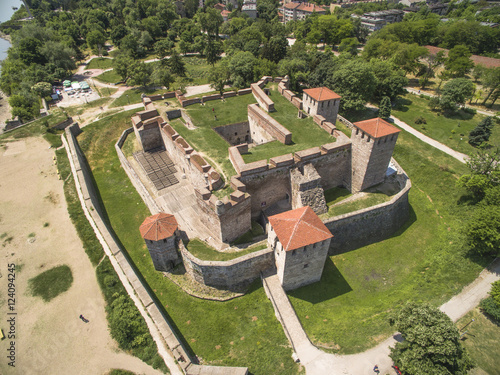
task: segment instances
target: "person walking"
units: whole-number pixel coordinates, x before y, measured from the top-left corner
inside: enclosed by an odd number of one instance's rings
[[[380,372],[378,365],[375,365],[373,369],[373,371],[377,374],[381,373]]]

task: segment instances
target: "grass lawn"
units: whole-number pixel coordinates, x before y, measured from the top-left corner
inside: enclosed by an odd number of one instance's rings
[[[468,136],[471,130],[476,127],[485,116],[479,114],[473,115],[460,110],[451,115],[439,115],[428,108],[428,100],[412,94],[408,94],[403,97],[398,99],[396,107],[392,110],[392,114],[417,130],[457,151],[467,154],[474,153],[476,149],[468,143]],[[500,146],[500,129],[496,124],[489,142],[496,146]],[[427,124],[415,124],[414,119],[420,116],[426,119]]]
[[[187,129],[181,119],[171,120],[171,124],[178,133],[196,150],[206,155],[218,164],[228,178],[236,173],[228,157],[228,148],[231,146],[211,128],[213,127],[227,125],[247,120],[247,104],[256,103],[252,94],[227,98],[224,102],[217,100],[208,102],[206,105],[196,104],[186,107],[186,111],[192,119],[194,124],[198,129],[191,130]],[[217,114],[217,121],[215,121],[213,113]]]
[[[130,110],[92,124],[84,128],[79,140],[88,159],[108,218],[116,234],[135,265],[149,285],[165,310],[165,315],[173,321],[189,349],[201,357],[203,363],[232,366],[248,366],[252,374],[296,374],[299,369],[291,357],[292,351],[271,306],[258,280],[246,296],[225,302],[206,301],[187,295],[178,287],[160,273],[155,271],[150,256],[138,229],[142,222],[150,213],[124,172],[114,149],[114,145],[124,129],[130,127]]]
[[[459,230],[472,208],[457,203],[464,192],[455,187],[455,181],[467,170],[464,165],[443,153],[419,141],[409,133],[401,132],[395,149],[395,157],[413,181],[409,197],[411,206],[410,219],[395,235],[383,241],[348,252],[328,257],[322,278],[319,283],[297,289],[288,294],[307,333],[315,344],[344,353],[360,352],[381,342],[393,332],[387,321],[388,314],[409,300],[429,302],[437,306],[444,302],[475,278],[485,264],[479,264],[466,256],[466,248]]]
[[[105,105],[112,100],[112,99],[108,97],[104,97],[88,103],[82,105],[69,107],[65,108],[65,110],[68,114],[70,116],[77,116],[83,114],[86,110],[94,108],[103,106]]]
[[[476,320],[463,330],[468,332],[463,336],[463,343],[476,365],[482,371],[472,372],[474,374],[500,375],[500,367],[499,365],[500,351],[499,339],[500,335],[500,326],[489,319],[477,308],[470,312],[457,322],[457,327],[461,329],[474,318]]]
[[[352,195],[348,189],[341,187],[336,187],[324,191],[325,200],[328,207],[347,198],[351,196],[353,196]]]
[[[120,75],[113,70],[108,71],[104,72],[94,78],[104,83],[116,83],[122,81],[122,79]]]
[[[192,86],[199,85],[208,84],[208,74],[213,67],[207,63],[205,58],[201,58],[197,56],[182,56],[182,59],[185,64],[186,72],[186,77],[177,77],[175,82],[173,83],[173,87],[178,88],[181,86]]]
[[[277,84],[270,84],[271,92],[270,97],[275,104],[276,111],[269,114],[292,133],[292,145],[285,145],[276,141],[272,142],[250,149],[248,154],[242,155],[246,163],[257,161],[306,149],[328,143],[334,142],[335,138],[330,135],[324,130],[314,123],[312,117],[308,117],[304,119],[299,119],[297,115],[298,109],[279,93],[277,89]]]
[[[43,300],[47,302],[69,289],[73,281],[73,278],[71,270],[67,265],[61,265],[48,270],[29,280],[29,287],[30,291],[33,296],[40,296]]]
[[[162,89],[154,89],[144,88],[133,88],[126,91],[118,98],[113,102],[111,103],[110,107],[119,107],[124,106],[129,104],[133,104],[142,102],[141,96],[143,93],[147,95],[151,95],[158,94],[166,92],[166,90]]]
[[[253,252],[265,249],[267,246],[267,244],[261,244],[253,246],[241,251],[235,252],[220,252],[216,250],[202,241],[198,239],[192,239],[186,246],[189,251],[195,256],[199,259],[203,260],[212,261],[225,261],[234,259]]]
[[[114,59],[110,58],[98,57],[100,58],[93,58],[87,65],[85,69],[108,69],[113,67],[113,60]]]

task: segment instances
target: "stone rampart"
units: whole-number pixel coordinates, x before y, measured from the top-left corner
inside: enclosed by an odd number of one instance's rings
[[[335,237],[331,240],[330,254],[345,252],[373,243],[384,240],[393,235],[400,229],[409,218],[409,207],[408,196],[411,186],[411,182],[403,171],[399,167],[397,176],[391,178],[399,179],[402,189],[389,201],[378,205],[354,212],[342,215],[336,216],[323,222]]]
[[[214,130],[232,146],[237,145],[243,143],[251,143],[252,141],[250,130],[249,121],[237,123],[216,127],[212,129]]]
[[[242,89],[238,90],[238,94],[239,96],[244,95],[246,95],[252,93],[252,89],[250,88],[244,88],[246,89]]]
[[[292,133],[273,118],[269,114],[265,112],[256,104],[249,104],[248,107],[248,115],[250,126],[252,128],[252,124],[256,124],[263,129],[273,137],[279,141],[284,144],[291,144],[292,140]],[[252,133],[253,136],[253,130]]]
[[[249,285],[252,281],[259,277],[261,272],[274,265],[274,257],[273,250],[269,248],[252,253],[227,261],[209,261],[201,260],[193,255],[180,243],[179,247],[187,273],[197,281],[201,283],[212,287],[229,290],[238,290],[245,286]]]
[[[274,104],[274,103],[262,89],[265,85],[265,81],[263,80],[258,82],[260,83],[255,83],[251,85],[252,93],[259,104],[261,108],[262,108],[267,112],[271,112],[275,111]]]
[[[172,120],[181,117],[181,110],[179,109],[176,109],[172,110],[166,111],[166,115],[168,120]]]
[[[339,121],[350,129],[353,129],[354,127],[354,125],[348,120],[339,114],[337,114],[337,120]]]
[[[239,94],[235,91],[228,91],[230,92],[225,92],[223,93],[223,97],[226,98],[237,96]]]
[[[301,98],[297,96],[293,97],[292,98],[291,103],[297,108],[300,110],[304,109],[303,108],[303,102]]]
[[[202,102],[201,98],[195,98],[187,99],[183,96],[182,96],[178,98],[181,105],[184,108],[190,105],[196,104]]]
[[[219,94],[214,94],[212,95],[204,96],[201,98],[201,102],[203,103],[214,100],[219,100],[223,97]]]
[[[73,119],[72,117],[68,117],[67,119],[57,124],[51,127],[59,130],[63,130],[64,129],[73,123]]]
[[[284,90],[282,94],[287,100],[291,102],[292,100],[296,95],[290,90],[286,89],[287,90]]]

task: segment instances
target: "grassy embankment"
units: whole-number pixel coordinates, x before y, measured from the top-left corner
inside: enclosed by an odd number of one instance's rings
[[[67,265],[60,265],[43,272],[29,280],[29,287],[30,293],[34,296],[40,296],[46,303],[60,294],[68,290],[73,282],[73,278],[71,270]]]
[[[93,124],[85,128],[79,139],[88,159],[108,217],[120,241],[164,308],[166,316],[170,317],[183,337],[188,347],[206,363],[240,366],[248,366],[253,374],[293,374],[298,372],[298,367],[291,358],[291,349],[280,325],[275,318],[273,310],[258,280],[251,288],[246,296],[226,302],[217,302],[201,300],[187,295],[178,287],[154,269],[150,256],[138,230],[141,223],[150,213],[135,190],[121,167],[113,146],[123,130],[130,126],[130,113],[116,115]]]
[[[453,149],[466,154],[474,153],[477,150],[468,143],[470,131],[476,127],[486,116],[479,114],[473,114],[460,110],[451,114],[443,114],[439,115],[428,108],[429,100],[412,94],[408,94],[403,97],[399,98],[394,109],[391,111],[393,115],[424,134],[448,146]],[[500,126],[495,125],[489,142],[494,145],[500,145]],[[422,117],[426,120],[427,124],[415,124],[415,118]]]
[[[319,284],[304,287],[288,293],[301,321],[313,342],[343,353],[352,353],[362,351],[385,339],[393,330],[389,325],[387,319],[389,313],[408,300],[424,301],[439,305],[460,291],[462,287],[473,280],[484,265],[469,259],[460,229],[471,208],[460,204],[459,200],[464,191],[456,188],[455,183],[460,175],[466,172],[466,166],[437,150],[421,142],[409,134],[401,132],[396,146],[395,157],[413,181],[409,197],[411,207],[410,220],[393,236],[383,241],[352,251],[328,257],[322,279]]]

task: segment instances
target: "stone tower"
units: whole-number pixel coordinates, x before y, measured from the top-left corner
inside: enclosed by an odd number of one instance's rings
[[[339,108],[341,96],[340,96],[331,90],[325,87],[321,87],[303,90],[303,109],[309,116],[319,115],[323,116],[328,121],[335,124]]]
[[[156,270],[161,271],[167,271],[171,269],[182,261],[176,249],[176,241],[178,234],[178,225],[174,215],[164,213],[160,213],[146,218],[139,228],[141,234],[144,239]]]
[[[274,251],[277,274],[284,289],[289,290],[320,281],[332,236],[328,229],[310,207],[307,206],[269,217],[268,244]]]
[[[352,146],[352,172],[351,190],[353,193],[361,191],[378,184],[384,181],[386,174],[400,130],[391,124],[380,118],[375,118],[354,123],[351,136]]]

